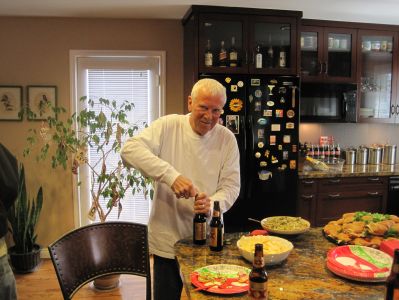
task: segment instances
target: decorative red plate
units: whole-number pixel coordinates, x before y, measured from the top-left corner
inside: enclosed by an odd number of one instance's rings
[[[194,286],[199,290],[208,291],[206,292],[221,294],[233,294],[247,292],[249,287],[248,278],[248,274],[250,273],[250,269],[242,266],[226,264],[217,264],[215,265],[211,265],[200,268],[191,273],[191,281]]]
[[[390,269],[392,265],[392,259],[388,254],[376,249],[368,247],[356,245],[347,245],[333,248],[327,253],[326,264],[328,269],[337,275],[350,279],[358,281],[375,282],[385,281],[390,272]]]

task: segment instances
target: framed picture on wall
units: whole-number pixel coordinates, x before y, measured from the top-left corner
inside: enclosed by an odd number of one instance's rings
[[[22,120],[22,116],[20,113],[22,109],[22,86],[0,86],[0,121],[11,121],[15,120],[19,121]]]
[[[27,87],[28,109],[28,120],[44,120],[50,116],[55,117],[55,114],[51,107],[56,107],[57,103],[57,86],[38,86],[40,85],[34,86],[32,85]]]

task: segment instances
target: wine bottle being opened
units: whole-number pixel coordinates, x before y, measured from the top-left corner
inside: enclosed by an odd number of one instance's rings
[[[221,213],[220,208],[219,201],[214,201],[213,215],[210,224],[210,240],[209,242],[210,250],[215,251],[221,251],[223,248],[223,223],[221,219]]]
[[[198,213],[194,215],[193,224],[193,243],[199,245],[204,245],[206,242],[206,224],[207,226],[206,219],[206,215],[202,213]]]

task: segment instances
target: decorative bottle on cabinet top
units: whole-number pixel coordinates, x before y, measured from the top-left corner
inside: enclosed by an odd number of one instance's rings
[[[227,52],[225,48],[225,44],[224,41],[221,41],[221,45],[219,53],[219,66],[222,67],[226,67],[227,65]]]
[[[229,63],[230,67],[237,67],[238,63],[238,53],[235,44],[235,38],[233,35],[231,42],[231,47],[229,51]]]
[[[205,65],[206,67],[210,67],[213,66],[213,53],[211,51],[211,46],[209,38],[207,41],[207,45],[206,50],[204,55],[205,61]]]

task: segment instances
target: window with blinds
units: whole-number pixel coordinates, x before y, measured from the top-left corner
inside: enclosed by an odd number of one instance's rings
[[[90,99],[95,100],[102,98],[119,102],[128,101],[134,103],[135,107],[128,115],[129,122],[138,126],[140,131],[145,124],[149,124],[154,120],[162,115],[164,104],[164,82],[163,78],[165,53],[161,51],[104,51],[70,50],[71,61],[73,101],[72,105],[73,111],[77,112],[85,107],[79,100],[83,95]],[[122,210],[118,220],[118,208],[113,209],[106,221],[117,220],[134,222],[147,224],[151,208],[151,200],[145,198],[143,192],[137,192],[133,195],[128,189],[122,202]],[[90,191],[90,168],[81,169],[78,180],[80,184],[76,182],[75,187],[76,191],[75,222],[79,226],[89,224],[88,213],[91,206]],[[107,167],[116,166],[119,159],[119,153],[113,153],[107,160]],[[99,155],[95,149],[88,149],[88,159],[94,163],[100,159]],[[100,199],[104,207],[108,199]],[[101,110],[101,106],[90,109]],[[109,113],[103,109],[104,114]]]

